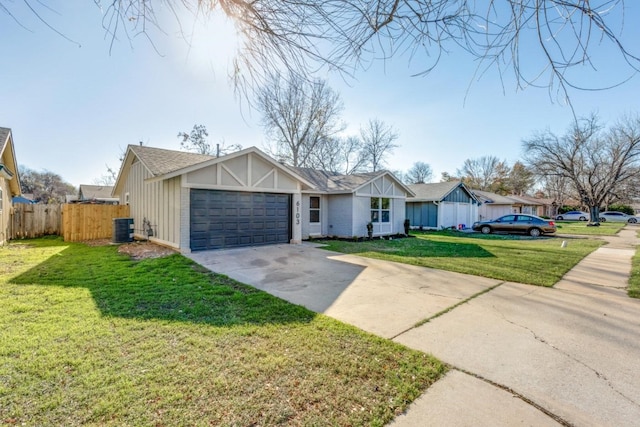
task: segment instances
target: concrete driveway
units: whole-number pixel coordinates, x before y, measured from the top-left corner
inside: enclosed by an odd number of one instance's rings
[[[640,301],[627,298],[625,289],[636,234],[632,233],[589,256],[553,288],[543,288],[334,253],[307,244],[274,246],[193,253],[188,256],[206,267],[295,303],[419,350],[430,353],[455,368],[432,387],[392,424],[397,427],[434,425],[553,425],[640,426]],[[450,311],[417,328],[414,324],[452,307]]]

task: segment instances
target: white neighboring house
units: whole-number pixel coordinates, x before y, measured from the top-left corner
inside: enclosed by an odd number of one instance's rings
[[[495,219],[508,214],[515,213],[514,200],[509,197],[490,192],[477,190],[472,190],[480,203],[478,210],[478,216],[480,221]]]
[[[334,236],[343,237],[366,236],[366,222],[373,221],[375,235],[388,235],[405,232],[403,227],[406,197],[413,193],[389,172],[345,176],[285,166],[256,148],[252,147],[220,157],[129,144],[113,190],[113,196],[119,198],[121,204],[128,204],[134,223],[135,236],[143,239],[152,234],[151,240],[186,252],[200,250],[280,243],[295,243],[312,236]]]
[[[20,182],[11,129],[0,127],[0,244],[4,243],[9,239],[12,209],[12,198],[21,195]]]
[[[449,181],[451,182],[414,184],[408,186],[416,196],[407,200],[406,216],[410,222],[411,228],[433,229],[454,228],[470,228],[478,217],[478,199],[461,181]]]

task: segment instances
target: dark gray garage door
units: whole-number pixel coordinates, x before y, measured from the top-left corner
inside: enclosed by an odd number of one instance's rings
[[[254,193],[192,189],[190,193],[191,212],[190,219],[190,248],[195,251],[201,250],[280,243],[289,243],[291,235],[290,230],[291,225],[290,216],[290,195],[265,193]]]

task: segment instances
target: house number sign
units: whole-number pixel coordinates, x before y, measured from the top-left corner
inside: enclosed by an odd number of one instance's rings
[[[295,216],[296,218],[296,225],[299,225],[300,223],[300,201],[296,201],[296,212]]]

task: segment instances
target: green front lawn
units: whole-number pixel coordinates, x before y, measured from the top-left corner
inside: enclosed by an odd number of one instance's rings
[[[95,247],[66,243],[58,239],[40,239],[13,243],[0,249],[0,420],[7,425],[113,426],[132,425],[385,425],[445,372],[447,367],[431,357],[364,332],[219,275],[208,273],[180,255],[134,262],[111,246]]]
[[[620,222],[602,222],[598,227],[591,226],[587,226],[587,222],[577,221],[555,221],[558,235],[559,234],[585,235],[590,236],[615,235],[627,224]]]
[[[521,236],[466,234],[454,232],[443,231],[439,232],[416,232],[412,234],[416,238],[406,238],[391,240],[377,240],[361,242],[350,242],[327,239],[325,249],[403,263],[481,276],[507,281],[546,286],[553,286],[567,272],[583,258],[603,244],[603,241],[586,239],[541,238],[535,239]],[[562,249],[561,244],[564,239],[568,244]]]

